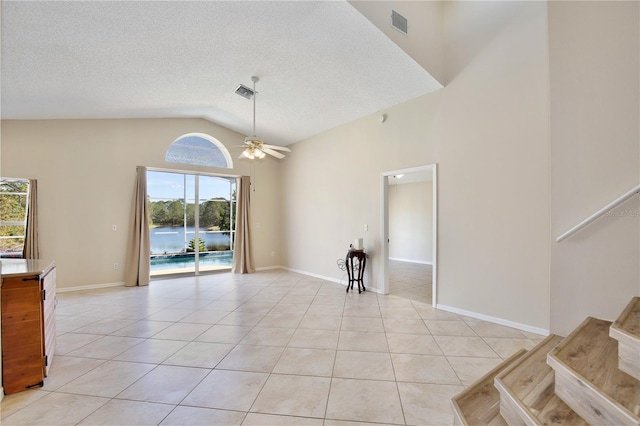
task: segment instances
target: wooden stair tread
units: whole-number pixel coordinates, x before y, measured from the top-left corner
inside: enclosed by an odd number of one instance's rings
[[[581,325],[548,354],[548,363],[554,368],[556,375],[556,393],[591,423],[614,422],[631,423],[640,424],[640,381],[623,372],[618,369],[618,342],[608,335],[611,322],[594,318],[588,317]]]
[[[625,309],[611,326],[609,335],[619,341],[623,341],[627,345],[637,348],[640,352],[640,297],[633,297]]]
[[[501,413],[509,424],[567,424],[586,425],[587,423],[554,393],[554,384],[555,378],[554,371],[546,364],[547,353],[563,340],[560,336],[550,335],[515,363],[511,368],[496,376],[495,385],[501,396]]]
[[[492,425],[496,426],[507,425],[506,421],[500,415],[499,410],[500,396],[498,391],[494,386],[494,379],[496,375],[508,368],[517,360],[527,352],[523,348],[510,357],[451,399],[452,407],[454,411],[456,423],[458,425]]]
[[[546,363],[546,354],[562,340],[561,336],[551,335],[529,351],[529,352],[513,369],[498,377],[501,382],[516,396],[521,400],[527,398],[537,385],[551,370]]]

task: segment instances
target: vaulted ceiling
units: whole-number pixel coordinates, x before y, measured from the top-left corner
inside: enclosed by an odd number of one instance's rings
[[[259,76],[257,104],[257,134],[268,143],[287,145],[443,87],[438,81],[361,13],[346,1],[103,1],[2,1],[1,113],[3,119],[43,119],[201,117],[244,134],[251,134],[252,102],[233,93],[240,83],[251,87],[251,75]]]

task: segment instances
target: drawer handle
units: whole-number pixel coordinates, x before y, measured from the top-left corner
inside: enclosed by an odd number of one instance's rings
[[[40,279],[41,278],[36,276],[34,277],[23,278],[22,281],[39,281]]]

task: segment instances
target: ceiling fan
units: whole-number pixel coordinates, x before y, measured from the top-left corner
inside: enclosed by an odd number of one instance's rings
[[[291,152],[290,148],[265,144],[261,139],[256,136],[255,126],[256,112],[256,95],[255,84],[259,81],[259,77],[253,75],[251,79],[253,83],[253,92],[245,86],[240,85],[235,92],[246,98],[253,97],[253,134],[244,139],[244,145],[245,149],[238,158],[259,159],[264,158],[268,154],[280,159],[285,158],[285,155],[277,151]]]

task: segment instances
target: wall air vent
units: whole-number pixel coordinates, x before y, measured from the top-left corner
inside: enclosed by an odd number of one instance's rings
[[[235,89],[235,93],[247,99],[252,99],[252,96],[253,98],[255,91],[250,88],[241,84]]]
[[[406,18],[394,10],[392,10],[391,19],[391,25],[392,27],[406,35],[408,35],[408,23],[407,18]]]

